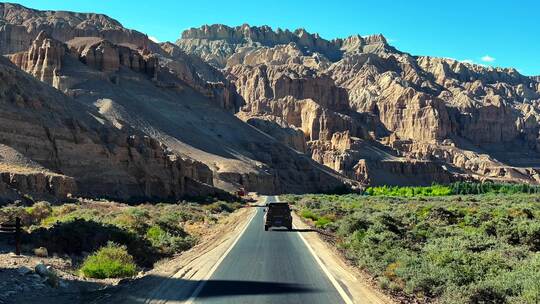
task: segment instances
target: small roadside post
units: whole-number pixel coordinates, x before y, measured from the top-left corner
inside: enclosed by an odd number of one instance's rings
[[[12,234],[14,235],[15,243],[15,254],[20,257],[21,251],[21,236],[22,228],[21,219],[18,217],[16,217],[15,222],[15,224],[0,224],[0,233],[5,234]]]
[[[20,247],[21,227],[21,219],[18,217],[16,217],[15,230],[15,247],[16,251],[15,252],[17,256],[20,256],[21,252]]]

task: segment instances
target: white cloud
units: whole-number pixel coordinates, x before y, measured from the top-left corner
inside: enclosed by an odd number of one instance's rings
[[[490,63],[495,61],[495,58],[492,57],[488,55],[483,56],[481,59],[483,62],[486,62]]]
[[[156,37],[152,36],[148,36],[148,38],[152,41],[156,43],[159,43],[159,41]]]

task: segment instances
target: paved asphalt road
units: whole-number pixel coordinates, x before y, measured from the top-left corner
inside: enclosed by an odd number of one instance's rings
[[[281,304],[290,303],[302,303],[306,304],[329,303],[335,304],[344,302],[337,291],[316,261],[300,237],[298,232],[290,232],[280,228],[275,228],[265,233],[263,226],[264,208],[258,208],[257,213],[241,237],[200,291],[194,303],[277,303]],[[275,200],[275,197],[268,197],[268,202]]]

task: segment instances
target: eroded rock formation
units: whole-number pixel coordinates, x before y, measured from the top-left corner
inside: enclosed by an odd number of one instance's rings
[[[538,116],[540,112],[540,97],[538,78],[522,76],[514,69],[491,68],[447,59],[423,56],[418,57],[403,53],[390,46],[382,35],[363,37],[357,35],[330,41],[301,30],[290,32],[263,27],[211,25],[185,31],[177,43],[186,53],[196,55],[222,69],[235,84],[246,103],[237,116],[245,120],[264,117],[270,121],[282,121],[279,125],[285,129],[293,127],[303,131],[308,145],[307,152],[313,159],[350,177],[366,182],[369,178],[359,176],[358,172],[389,171],[396,177],[423,174],[438,182],[464,178],[513,180],[538,183],[537,171],[540,161]],[[368,152],[359,150],[382,145],[403,164],[380,159],[375,162]],[[257,123],[264,131],[268,124]],[[355,145],[358,141],[362,142],[362,149]],[[280,136],[280,132],[267,132]],[[452,142],[452,148],[448,149],[448,142]]]
[[[146,50],[134,50],[128,47],[114,44],[106,40],[93,38],[83,38],[79,37],[66,42],[79,57],[82,62],[94,68],[104,72],[117,72],[121,65],[134,71],[146,74],[153,78],[157,78],[158,60],[156,56],[152,55]]]
[[[38,79],[54,86],[58,84],[58,72],[61,68],[62,64],[62,60],[66,53],[66,46],[60,42],[49,38],[45,32],[40,32],[40,33],[33,42],[29,50],[28,51],[20,52],[10,56],[11,61],[22,69]]]
[[[77,37],[99,37],[117,44],[127,44],[137,48],[146,48],[156,52],[160,50],[159,45],[151,41],[145,34],[132,30],[125,29],[119,22],[107,16],[101,14],[87,13],[79,13],[59,11],[41,11],[27,8],[17,4],[7,3],[0,3],[0,54],[9,54],[27,50],[40,32],[44,31],[51,37],[59,41],[65,42]]]
[[[193,160],[181,158],[170,152],[158,141],[133,130],[121,131],[106,123],[104,118],[94,110],[68,97],[25,74],[3,58],[0,58],[0,123],[0,142],[9,148],[10,153],[3,153],[0,162],[3,188],[12,189],[5,194],[10,198],[16,193],[28,193],[47,198],[51,196],[60,199],[70,193],[75,195],[108,197],[125,200],[150,199],[176,199],[186,195],[195,195],[219,193],[213,186],[212,172],[204,165]],[[5,155],[16,155],[21,153],[27,161],[15,163]]]
[[[35,36],[43,37],[64,50],[53,75],[57,81],[39,78],[58,89],[77,105],[88,107],[90,112],[82,124],[79,119],[66,119],[70,124],[61,124],[55,129],[34,134],[35,139],[23,153],[52,172],[74,178],[77,184],[77,195],[107,196],[125,199],[176,199],[184,195],[204,195],[210,193],[220,193],[215,187],[232,191],[242,187],[249,191],[267,193],[328,191],[342,186],[346,178],[282,144],[277,140],[240,120],[232,114],[245,104],[243,98],[237,91],[235,84],[220,71],[196,56],[187,54],[174,44],[163,43],[157,51],[145,46],[115,42],[103,33],[91,36],[61,37],[61,42],[47,32]],[[62,141],[66,154],[55,155],[58,164],[34,151],[42,138],[53,138],[52,142]],[[29,66],[18,58],[31,58],[34,49],[39,53],[47,53],[47,46],[36,39],[36,48],[24,50],[9,56],[14,63],[30,72],[40,66],[40,62],[30,62]],[[73,147],[68,135],[88,130],[89,126],[104,126],[86,141],[81,134],[83,142],[95,142],[97,146],[81,146]],[[299,149],[306,149],[301,132],[292,127],[283,140],[297,141]],[[67,12],[62,17],[52,11],[47,17],[52,20],[93,17]],[[79,148],[91,151],[86,156],[94,158],[98,165],[89,160],[79,165]],[[120,32],[112,37],[125,35],[127,30],[122,28],[110,30]],[[33,100],[33,106],[40,107],[45,99]],[[31,16],[41,16],[44,12],[29,10]],[[30,126],[17,124],[17,130],[28,130]],[[81,176],[88,165],[85,182],[81,182]],[[128,167],[118,171],[118,163]],[[106,151],[99,152],[100,145],[106,147]],[[15,121],[28,119],[14,116]],[[114,173],[109,173],[108,168],[114,168]],[[20,9],[23,16],[26,9]],[[100,181],[92,182],[98,176]]]
[[[16,177],[20,172],[8,170],[2,188],[25,184],[39,192],[102,195],[125,198],[175,198],[192,193],[216,193],[214,186],[229,190],[245,187],[249,191],[265,193],[330,191],[353,179],[361,183],[426,184],[470,179],[540,183],[540,84],[538,78],[521,76],[516,70],[484,67],[448,59],[413,56],[394,49],[382,35],[364,37],[357,35],[342,39],[327,40],[303,30],[274,30],[269,27],[211,25],[185,31],[176,43],[153,43],[143,34],[123,28],[118,22],[104,15],[31,10],[14,4],[0,4],[0,53],[34,77],[60,90],[40,89],[44,95],[33,96],[21,94],[37,88],[28,80],[18,89],[14,83],[0,95],[5,104],[0,141],[41,166],[46,176]],[[74,185],[54,190],[48,177],[53,175],[74,181]],[[21,77],[13,66],[9,66],[10,77],[17,79]],[[82,163],[80,153],[88,151]]]

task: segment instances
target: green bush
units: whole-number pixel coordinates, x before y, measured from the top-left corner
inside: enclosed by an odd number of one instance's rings
[[[323,216],[323,217],[318,218],[315,222],[315,226],[318,228],[325,228],[330,224],[334,222],[332,220],[328,218]]]
[[[148,222],[150,219],[150,215],[148,211],[140,207],[131,207],[124,210],[116,216],[111,222],[116,225],[127,229],[136,233],[144,233],[148,226]]]
[[[212,213],[216,214],[218,213],[227,212],[229,213],[234,211],[239,208],[240,208],[241,204],[236,202],[234,203],[230,203],[223,201],[218,201],[204,206],[204,208]]]
[[[418,196],[415,189],[414,196],[405,199],[398,196],[334,195],[314,195],[294,196],[294,203],[302,217],[312,219],[315,226],[326,225],[326,229],[335,227],[337,245],[352,262],[372,274],[384,288],[419,298],[420,302],[453,303],[538,303],[540,296],[540,210],[538,195],[520,193],[500,195],[489,194],[462,196]],[[325,223],[327,218],[332,219],[332,223]]]
[[[393,196],[402,197],[431,196],[446,196],[452,194],[452,188],[449,186],[438,185],[434,185],[427,187],[410,187],[390,186],[386,186],[369,187],[365,190],[365,194],[373,196]]]
[[[76,203],[65,204],[60,206],[51,206],[47,203],[39,202],[30,207],[10,206],[0,208],[0,222],[14,221],[16,217],[21,217],[23,224],[28,228],[23,236],[23,243],[33,247],[46,247],[51,254],[79,256],[85,252],[94,252],[111,241],[125,247],[134,260],[136,264],[142,267],[150,267],[160,259],[186,250],[194,246],[198,240],[199,226],[203,223],[215,222],[222,214],[235,210],[241,206],[239,203],[215,202],[209,205],[205,205],[184,201],[174,204],[142,204],[134,206],[106,201],[80,200]],[[191,235],[183,227],[191,227],[195,235]]]
[[[43,220],[51,215],[52,211],[52,209],[51,205],[47,202],[42,201],[34,204],[33,206],[26,208],[26,210],[31,218],[32,225],[33,224],[38,224]]]
[[[27,210],[25,208],[12,206],[8,206],[1,209],[0,210],[0,222],[4,223],[15,223],[16,218],[19,217],[21,220],[23,226],[30,226],[32,223],[32,218],[29,214]]]
[[[308,209],[303,209],[300,214],[303,218],[310,219],[314,221],[316,221],[320,218],[312,211]]]
[[[86,277],[102,279],[109,278],[119,278],[132,276],[136,274],[136,266],[131,255],[127,252],[127,248],[111,242],[109,242],[106,246],[101,248],[96,252],[86,258],[80,270],[81,274]]]
[[[196,242],[194,238],[189,236],[182,230],[181,235],[175,235],[163,229],[159,226],[153,226],[148,229],[146,234],[146,238],[151,242],[154,247],[158,248],[166,254],[170,254],[187,250],[194,246]]]

